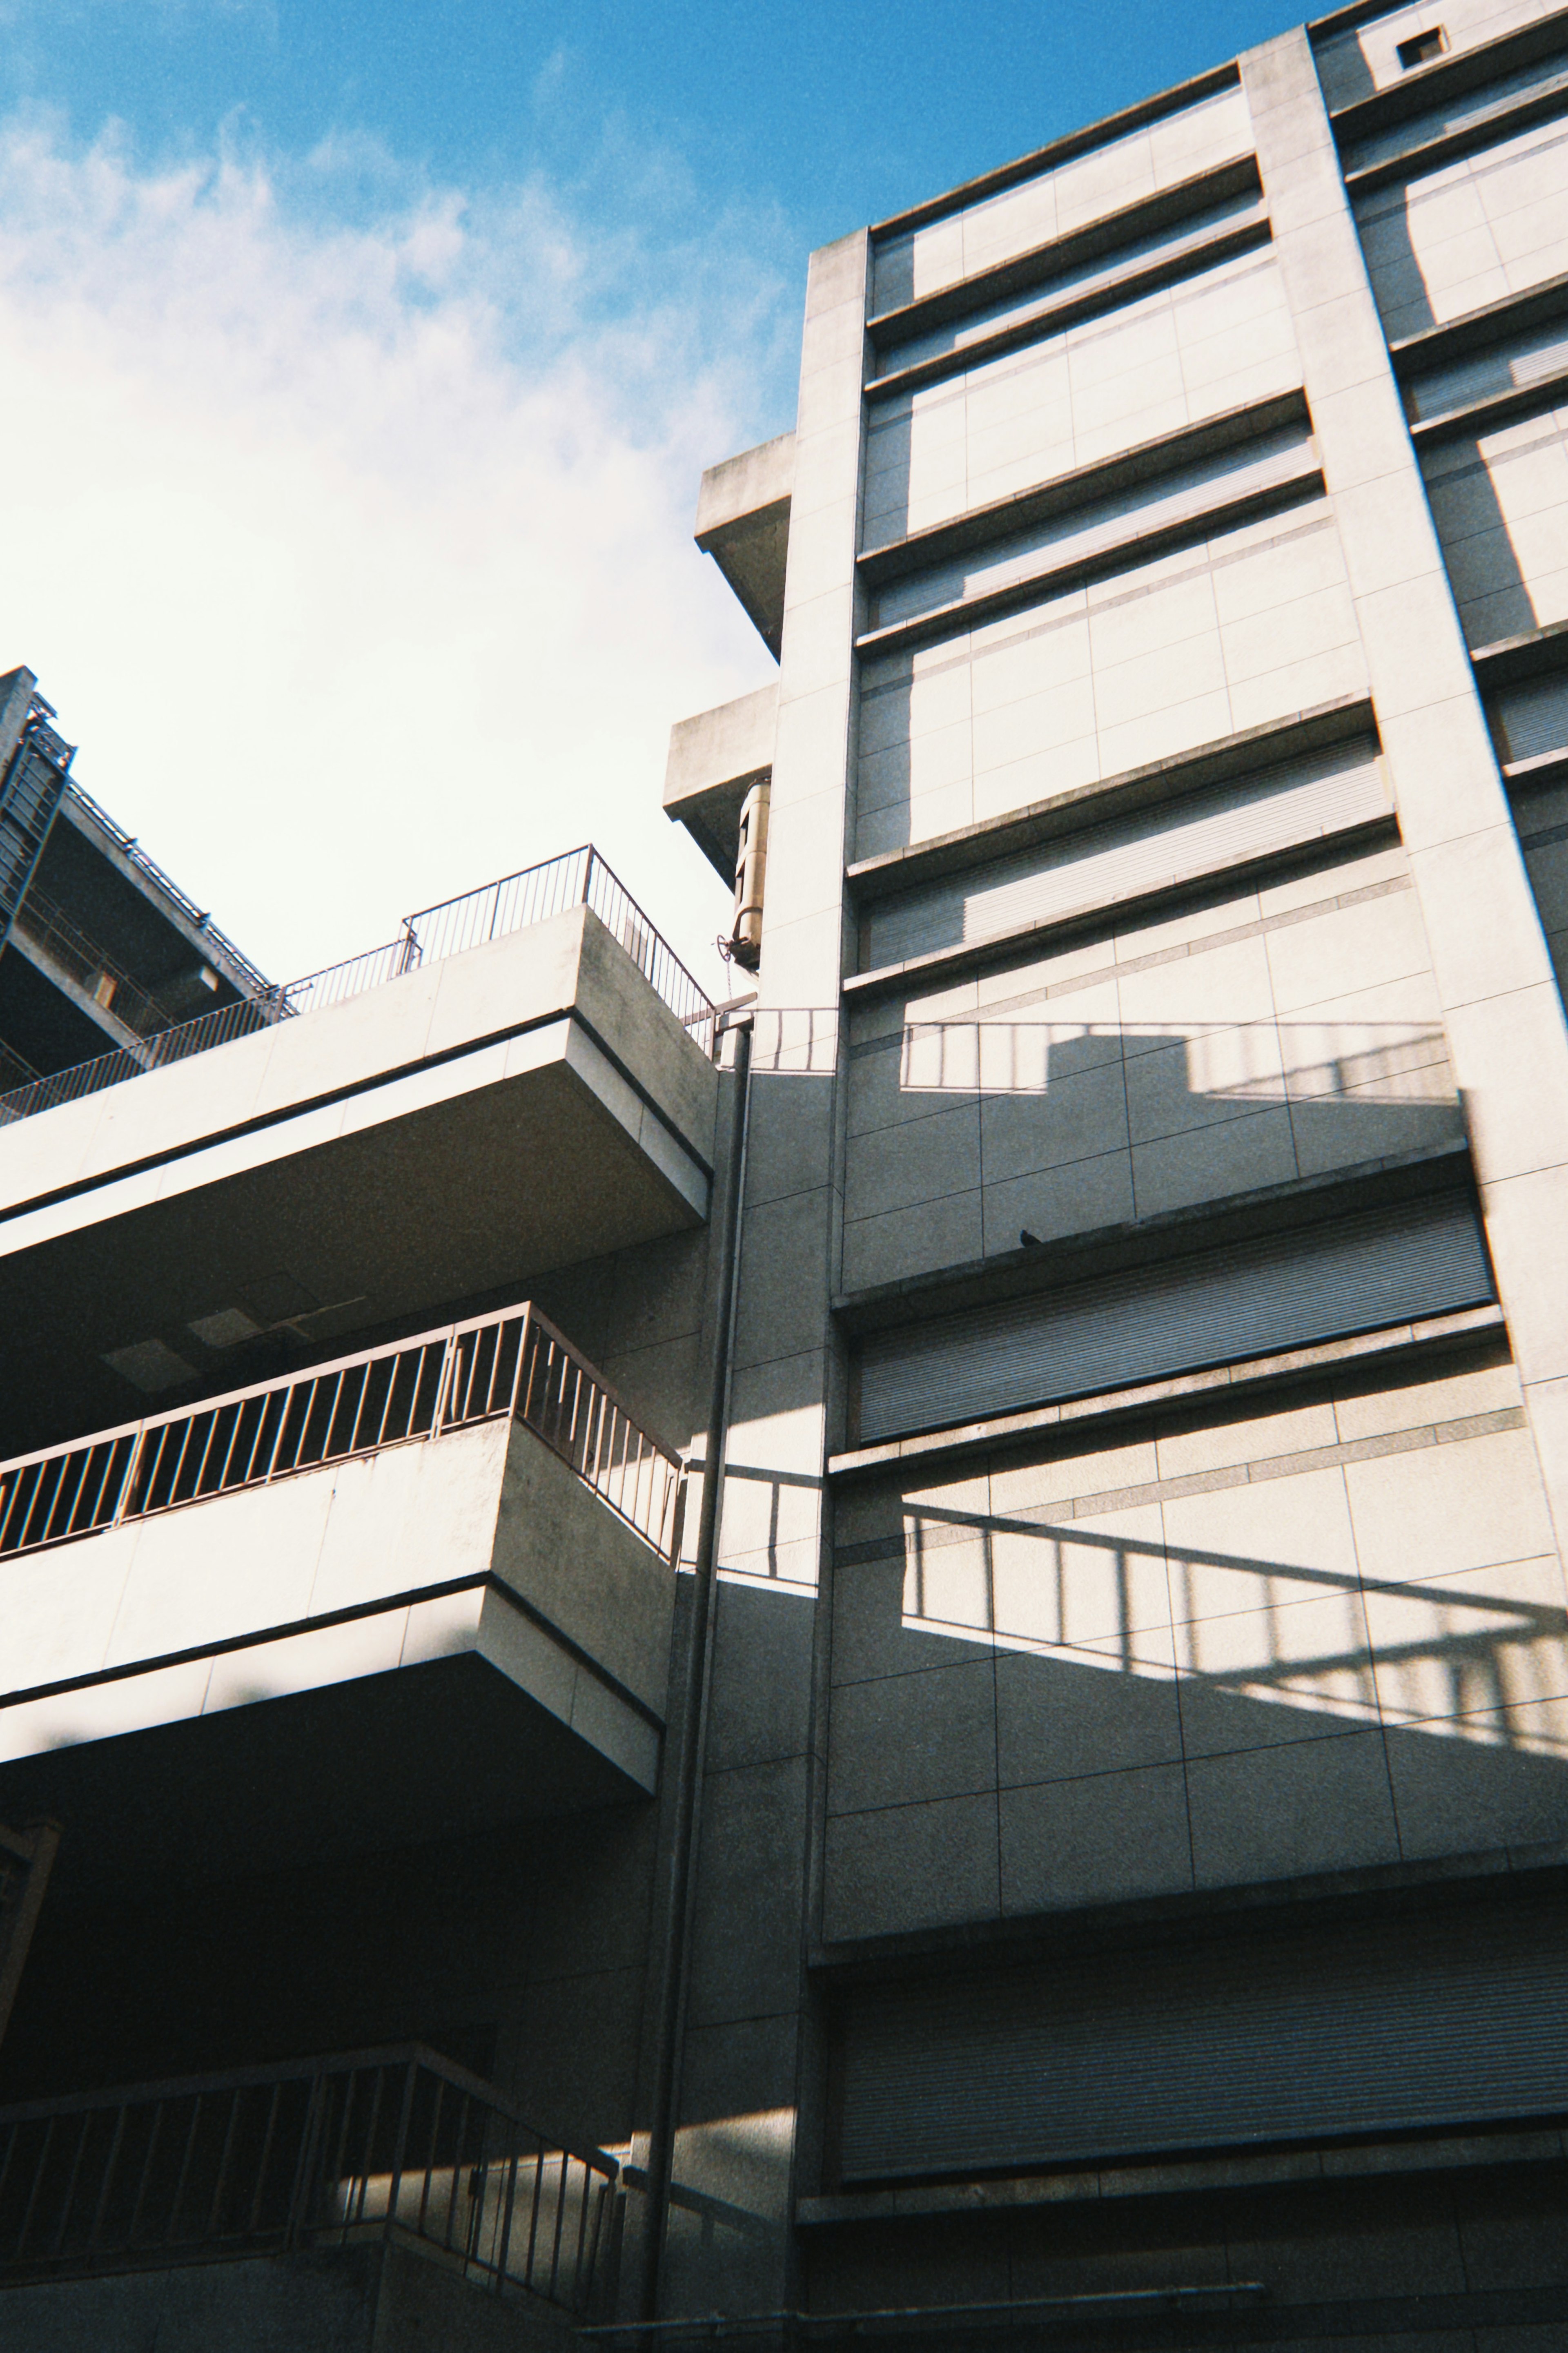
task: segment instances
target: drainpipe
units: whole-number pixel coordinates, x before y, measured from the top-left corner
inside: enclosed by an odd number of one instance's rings
[[[695,1555],[690,1630],[680,1709],[672,1857],[664,1928],[666,1956],[647,2177],[647,2224],[642,2301],[644,2321],[656,2320],[668,2224],[679,2094],[695,1895],[694,1852],[710,1692],[717,1543],[729,1410],[740,1224],[748,1121],[752,1029],[750,1011],[721,1016],[722,1027],[736,1037],[728,1145],[719,1221],[719,1268],[716,1293],[717,1329],[705,1442],[703,1488]]]

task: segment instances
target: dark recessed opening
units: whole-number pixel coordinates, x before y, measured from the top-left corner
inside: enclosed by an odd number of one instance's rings
[[[1447,46],[1445,31],[1441,26],[1436,26],[1397,44],[1396,54],[1401,69],[1406,70],[1432,62],[1443,54]]]

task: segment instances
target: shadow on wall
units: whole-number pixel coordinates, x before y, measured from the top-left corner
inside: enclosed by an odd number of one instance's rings
[[[1184,1023],[1131,1030],[1114,1024],[1062,1024],[1000,1019],[907,1025],[902,1036],[900,1085],[904,1095],[949,1092],[1035,1098],[1043,1138],[1052,1116],[1072,1119],[1078,1103],[1066,1091],[1083,1076],[1121,1065],[1131,1138],[1183,1131],[1272,1103],[1289,1103],[1297,1120],[1326,1107],[1339,1132],[1347,1112],[1393,1106],[1450,1109],[1457,1141],[1458,1107],[1443,1030],[1426,1022],[1252,1022],[1194,1032]]]
[[[1476,1571],[1473,1582],[1364,1579],[1359,1572],[1184,1547],[1031,1519],[984,1516],[924,1506],[907,1516],[902,1623],[907,1630],[979,1640],[999,1650],[1077,1663],[1099,1673],[1168,1683],[1180,1675],[1188,1727],[1212,1694],[1353,1724],[1421,1724],[1440,1736],[1547,1757],[1568,1757],[1568,1711],[1539,1712],[1568,1691],[1568,1609],[1529,1590],[1548,1581]],[[1306,1725],[1269,1726],[1273,1738],[1312,1736]]]
[[[998,1007],[998,1018],[918,1024],[859,1049],[851,1063],[852,1111],[846,1198],[844,1285],[847,1291],[1016,1249],[1024,1232],[1042,1241],[1411,1153],[1455,1148],[1464,1141],[1463,1119],[1442,1033],[1427,1021],[1254,1021],[1199,1028],[1191,1022],[1141,1026],[1012,1019]],[[1215,983],[1245,1005],[1270,993],[1259,968],[1198,976],[1190,985],[1212,1000]],[[1080,996],[1115,1002],[1118,983],[1086,975]]]
[[[1535,628],[1542,621],[1483,446],[1476,438],[1440,443],[1424,454],[1421,463],[1431,511],[1471,648]],[[1396,339],[1420,333],[1440,322],[1410,223],[1408,190],[1367,225],[1368,264],[1379,309],[1384,320],[1397,312]],[[1441,371],[1440,386],[1427,391],[1417,378],[1404,393],[1408,416],[1430,415],[1526,380],[1510,363],[1506,346],[1471,355],[1458,375],[1451,364]],[[1521,429],[1527,434],[1542,431],[1553,442],[1559,438],[1550,415],[1530,420]],[[1499,429],[1500,441],[1517,443],[1521,427],[1510,423]],[[1526,523],[1539,525],[1539,498],[1531,500]],[[1484,223],[1474,234],[1491,237]]]

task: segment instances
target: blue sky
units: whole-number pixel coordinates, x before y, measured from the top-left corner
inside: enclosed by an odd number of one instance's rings
[[[1127,1],[915,0],[887,5],[531,0],[0,0],[0,424],[6,435],[9,562],[0,581],[0,666],[28,661],[81,744],[81,779],[281,977],[389,936],[401,912],[594,835],[681,951],[698,962],[724,912],[722,892],[657,809],[670,723],[763,681],[770,664],[688,535],[700,467],[792,423],[803,267],[808,250],[1268,37],[1296,13],[1247,0],[1152,11]]]

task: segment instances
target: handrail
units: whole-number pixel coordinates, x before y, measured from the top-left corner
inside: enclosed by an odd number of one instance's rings
[[[405,917],[397,938],[287,984],[258,983],[256,994],[147,1036],[141,1056],[123,1047],[0,1093],[0,1124],[24,1119],[289,1018],[319,1010],[380,986],[420,965],[528,927],[577,904],[588,905],[617,940],[661,998],[706,1051],[712,1051],[713,1003],[591,844]]]
[[[679,1461],[635,1422],[616,1392],[530,1302],[467,1320],[22,1456],[0,1465],[0,1557],[29,1553],[343,1460],[504,1417],[521,1420],[565,1461],[603,1504],[662,1556],[668,1551]]]
[[[404,2044],[18,2104],[0,2109],[0,2278],[47,2277],[405,2238],[437,2249],[475,2283],[498,2294],[519,2287],[580,2316],[591,2309],[618,2166],[605,2151],[574,2147],[534,2129],[501,2091],[419,2044]]]
[[[67,785],[64,805],[79,807],[110,839],[118,850],[161,892],[216,951],[219,957],[232,964],[257,992],[266,993],[272,986],[259,970],[167,874],[73,777]]]

